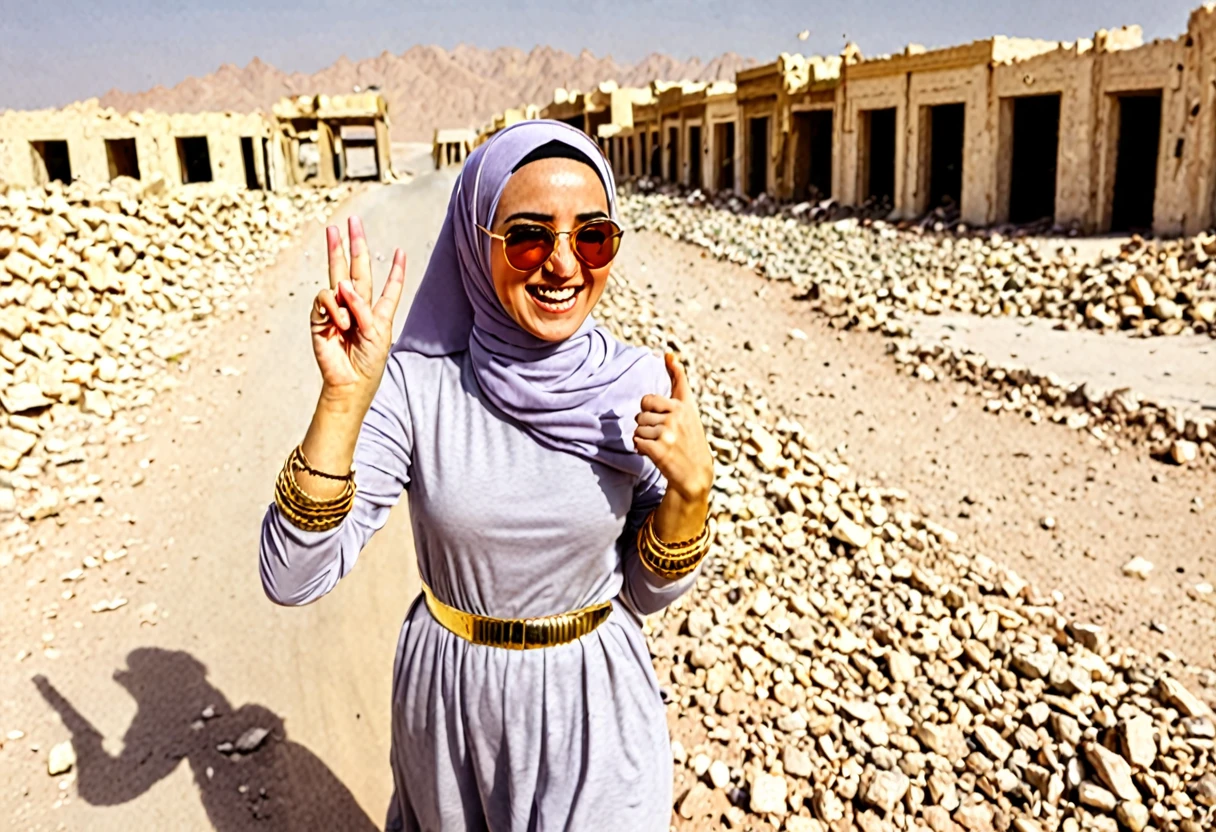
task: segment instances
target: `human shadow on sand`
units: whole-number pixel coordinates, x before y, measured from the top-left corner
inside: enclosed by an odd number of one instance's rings
[[[114,672],[114,679],[133,696],[139,709],[123,738],[122,752],[115,756],[104,750],[102,734],[43,676],[35,676],[33,682],[70,731],[77,758],[77,790],[80,798],[92,805],[109,806],[135,800],[176,769],[183,758],[189,763],[211,825],[220,832],[248,830],[340,830],[344,832],[372,832],[378,828],[328,767],[305,747],[287,739],[282,719],[265,707],[249,703],[236,708],[206,679],[207,667],[186,652],[140,647],[127,655],[127,669]],[[260,732],[247,734],[252,728],[269,731],[255,748],[244,753],[229,749],[244,735],[248,745]]]

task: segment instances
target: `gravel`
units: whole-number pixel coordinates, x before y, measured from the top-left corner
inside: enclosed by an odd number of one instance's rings
[[[100,478],[88,472],[88,461],[104,454],[105,436],[128,442],[141,431],[118,415],[149,403],[157,392],[176,383],[167,370],[183,364],[190,345],[213,319],[246,312],[245,296],[253,280],[298,233],[303,221],[322,218],[349,193],[349,186],[276,193],[208,185],[165,191],[122,178],[102,188],[81,183],[26,190],[0,188],[0,521],[19,513],[21,521],[35,522],[56,515],[63,505],[100,499]],[[4,525],[3,538],[21,532],[21,522]]]
[[[1216,775],[1210,705],[1216,673],[1175,663],[1170,676],[1162,660],[1119,645],[1092,622],[1068,618],[1017,574],[983,553],[962,551],[956,533],[907,506],[905,492],[859,480],[840,456],[821,447],[797,421],[771,410],[755,388],[732,389],[703,357],[701,344],[682,342],[645,296],[624,279],[614,281],[597,314],[624,339],[678,351],[687,365],[717,461],[711,512],[715,545],[694,590],[648,624],[655,669],[668,693],[669,722],[678,747],[675,804],[682,828],[1070,830],[1128,827],[1146,818],[1158,828],[1207,829],[1216,819],[1205,800]]]
[[[841,327],[880,331],[892,338],[891,355],[907,372],[929,382],[948,375],[976,385],[991,412],[1018,411],[1034,422],[1048,420],[1086,431],[1110,447],[1142,443],[1163,461],[1177,465],[1216,463],[1216,420],[1203,414],[1185,414],[1126,388],[1098,391],[1020,366],[993,362],[973,351],[953,344],[925,343],[913,337],[909,315],[960,312],[973,315],[1049,318],[1060,328],[1106,330],[1140,338],[1188,333],[1216,336],[1216,234],[1171,241],[1145,241],[1135,236],[1118,252],[1093,262],[1079,257],[1072,249],[1043,246],[1033,240],[1010,240],[999,235],[961,236],[897,228],[884,222],[855,219],[808,223],[799,218],[810,215],[765,216],[736,213],[744,204],[725,200],[712,205],[699,192],[688,195],[625,192],[620,207],[629,227],[650,230],[703,247],[714,257],[747,266],[768,279],[789,282],[811,305]]]

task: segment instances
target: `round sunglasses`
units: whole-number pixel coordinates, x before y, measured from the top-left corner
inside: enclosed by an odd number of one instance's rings
[[[479,225],[479,229],[492,238],[502,241],[506,261],[514,270],[529,273],[539,268],[553,256],[560,236],[569,236],[573,253],[578,260],[590,268],[597,269],[607,266],[616,256],[624,230],[613,220],[606,218],[596,218],[580,224],[570,231],[559,232],[546,224],[531,222],[512,225],[504,234],[496,234]]]

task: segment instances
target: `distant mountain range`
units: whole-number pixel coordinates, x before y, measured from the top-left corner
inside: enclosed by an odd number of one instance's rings
[[[212,110],[269,111],[272,104],[283,95],[351,92],[354,86],[379,85],[388,102],[394,140],[429,140],[435,127],[478,126],[503,109],[523,103],[548,103],[556,87],[586,90],[603,81],[614,80],[623,86],[642,86],[653,80],[732,80],[739,69],[755,65],[756,61],[729,52],[703,64],[698,58],[685,61],[654,53],[635,64],[619,63],[609,56],[598,58],[586,50],[576,56],[550,47],[537,47],[528,52],[513,48],[484,49],[461,45],[449,51],[436,46],[416,46],[399,55],[386,51],[377,57],[354,62],[344,56],[315,74],[287,73],[255,57],[244,69],[227,63],[204,77],[190,77],[170,89],[159,85],[137,94],[112,89],[101,98],[101,104],[122,111],[151,109],[166,112],[192,112]]]

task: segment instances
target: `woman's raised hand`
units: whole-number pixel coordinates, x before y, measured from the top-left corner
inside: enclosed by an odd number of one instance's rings
[[[326,229],[328,260],[329,287],[318,292],[311,309],[310,318],[313,349],[323,380],[322,396],[335,403],[365,408],[369,406],[379,385],[391,345],[393,320],[403,289],[406,257],[400,249],[395,249],[391,269],[380,296],[373,305],[371,259],[361,220],[353,215],[348,221],[351,261],[348,265],[338,227],[330,226]]]

